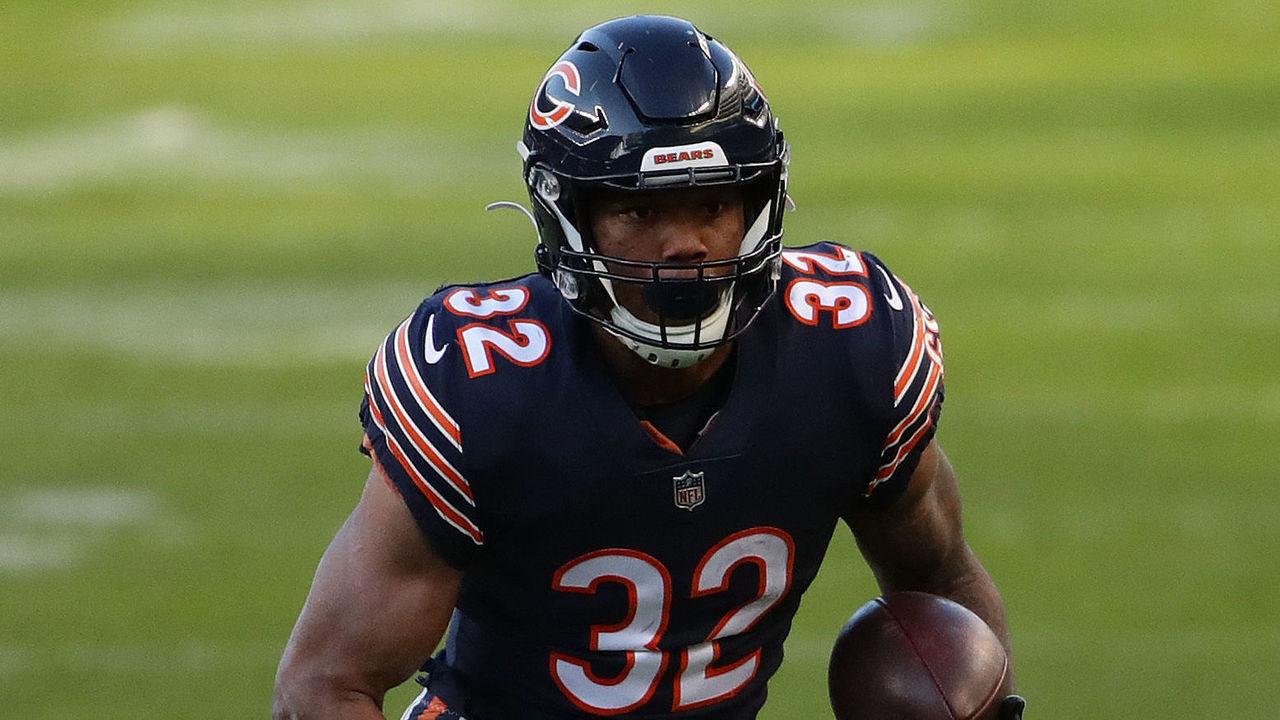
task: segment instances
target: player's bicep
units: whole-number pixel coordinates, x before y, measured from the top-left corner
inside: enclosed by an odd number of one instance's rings
[[[461,575],[431,549],[399,496],[375,463],[359,503],[326,550],[281,664],[281,683],[286,689],[323,685],[328,692],[365,695],[380,703],[384,692],[407,678],[425,662],[443,634],[455,604]]]
[[[858,505],[846,514],[846,520],[854,534],[860,549],[884,590],[928,590],[948,581],[948,577],[959,564],[965,564],[968,550],[962,531],[960,495],[954,470],[936,441],[931,441],[924,449],[902,495],[888,505]]]

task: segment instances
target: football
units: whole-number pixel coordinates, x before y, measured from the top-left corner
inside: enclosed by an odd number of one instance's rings
[[[935,595],[916,592],[894,592],[866,603],[848,620],[838,635],[829,664],[829,693],[836,720],[995,720],[1002,700],[1012,689],[1008,658],[998,637],[978,616],[957,603]]]

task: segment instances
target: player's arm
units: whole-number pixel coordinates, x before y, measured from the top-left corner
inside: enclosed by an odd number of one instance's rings
[[[382,719],[381,705],[386,691],[407,679],[425,662],[443,634],[455,605],[461,575],[432,550],[400,498],[375,462],[358,505],[332,541],[321,560],[309,594],[278,668],[273,701],[273,716],[276,720],[341,718],[345,720]]]
[[[867,505],[854,508],[846,516],[861,551],[872,569],[883,592],[914,590],[944,596],[962,604],[984,619],[1000,638],[1012,659],[1011,641],[1003,601],[995,584],[966,541],[962,528],[960,495],[954,470],[936,441],[931,441],[924,451],[902,496],[888,505]]]

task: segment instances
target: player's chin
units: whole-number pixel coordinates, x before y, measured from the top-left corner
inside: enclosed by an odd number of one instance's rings
[[[677,328],[688,328],[709,321],[720,307],[720,298],[716,297],[685,303],[650,304],[646,302],[622,304],[623,308],[639,321],[656,327]]]
[[[620,305],[639,320],[655,325],[678,326],[692,325],[708,319],[721,310],[732,290],[732,279],[711,279],[695,277],[687,279],[664,279],[660,281],[636,284],[624,284],[619,287],[616,294]]]

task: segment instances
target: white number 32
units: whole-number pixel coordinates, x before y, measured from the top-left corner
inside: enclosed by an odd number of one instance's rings
[[[658,646],[668,622],[672,583],[668,570],[654,557],[634,550],[608,549],[586,554],[562,566],[553,579],[553,588],[566,592],[594,594],[601,583],[623,584],[631,603],[622,623],[590,626],[590,650],[625,652],[625,667],[615,678],[596,677],[588,662],[555,651],[551,655],[551,669],[554,680],[569,699],[581,709],[594,714],[614,715],[632,711],[650,700],[670,659]],[[744,562],[758,566],[760,580],[757,597],[725,614],[705,641],[680,650],[680,668],[673,694],[673,712],[712,704],[734,696],[755,677],[760,661],[760,649],[726,666],[713,668],[720,655],[719,640],[746,632],[786,594],[790,584],[794,543],[788,534],[776,528],[758,527],[736,533],[709,550],[696,568],[691,596],[697,598],[727,590],[731,574]]]

